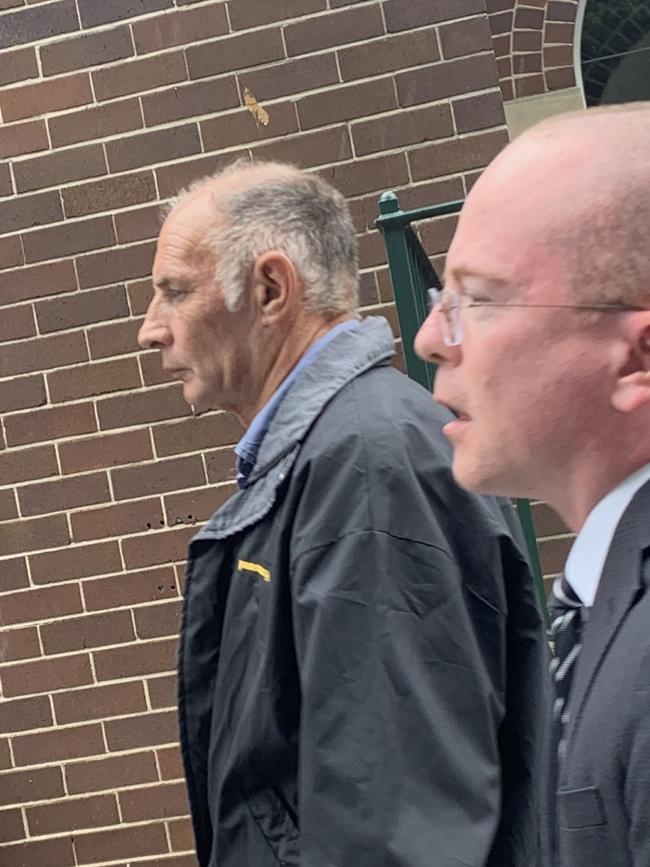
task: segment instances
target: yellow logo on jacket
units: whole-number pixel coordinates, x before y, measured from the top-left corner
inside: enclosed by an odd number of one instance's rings
[[[271,582],[271,575],[270,571],[260,564],[240,559],[238,562],[238,570],[252,572],[257,574],[266,582]]]

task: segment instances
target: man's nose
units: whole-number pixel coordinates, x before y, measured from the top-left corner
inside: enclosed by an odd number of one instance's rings
[[[445,344],[442,327],[442,315],[439,310],[433,309],[421,326],[415,338],[414,347],[417,354],[423,361],[438,365],[455,361],[459,355],[459,347]]]
[[[137,337],[139,345],[144,349],[161,349],[167,346],[171,343],[171,334],[168,327],[156,313],[156,309],[153,302],[149,306]]]

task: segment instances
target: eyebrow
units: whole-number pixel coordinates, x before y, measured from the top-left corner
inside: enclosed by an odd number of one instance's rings
[[[512,289],[512,282],[504,278],[489,273],[481,272],[468,268],[462,267],[457,267],[448,272],[443,275],[443,285],[450,276],[460,284],[463,280],[472,279],[480,280],[488,284],[497,292]]]

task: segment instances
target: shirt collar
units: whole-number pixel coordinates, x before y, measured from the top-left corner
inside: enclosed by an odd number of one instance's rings
[[[592,510],[573,544],[566,563],[565,575],[572,588],[586,607],[591,607],[594,601],[607,555],[618,524],[630,502],[636,493],[650,478],[650,462],[632,474],[605,496]]]

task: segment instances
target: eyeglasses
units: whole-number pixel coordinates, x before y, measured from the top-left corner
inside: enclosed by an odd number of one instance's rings
[[[461,310],[465,308],[478,307],[517,308],[533,308],[564,309],[615,312],[641,310],[645,308],[619,303],[606,303],[589,305],[555,304],[514,303],[487,301],[480,301],[466,295],[462,295],[452,289],[446,288],[441,289],[429,288],[428,292],[430,311],[437,310],[443,315],[443,339],[446,346],[457,346],[461,344],[463,338],[462,333]]]

